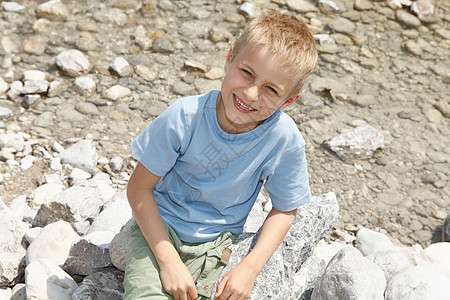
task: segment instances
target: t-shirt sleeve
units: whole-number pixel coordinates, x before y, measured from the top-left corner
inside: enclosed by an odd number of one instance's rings
[[[273,173],[267,178],[264,186],[270,197],[274,208],[281,211],[291,211],[310,201],[311,195],[308,176],[306,156],[304,146],[290,151],[283,151],[279,159],[275,164]]]
[[[140,163],[144,165],[149,171],[158,176],[164,176],[174,165],[182,149],[187,130],[186,117],[184,113],[181,101],[177,100],[161,114],[138,136],[131,142],[131,150]]]

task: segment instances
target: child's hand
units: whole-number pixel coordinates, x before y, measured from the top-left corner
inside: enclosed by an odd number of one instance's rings
[[[160,275],[161,281],[166,292],[171,295],[177,300],[196,300],[198,296],[192,277],[186,266],[180,261],[175,261],[169,265],[165,266],[160,266]]]
[[[224,276],[218,285],[215,295],[216,300],[223,300],[225,299],[230,300],[245,299],[249,299],[252,289],[254,281],[258,273],[255,269],[246,264],[244,260],[242,262],[232,269],[226,274]]]

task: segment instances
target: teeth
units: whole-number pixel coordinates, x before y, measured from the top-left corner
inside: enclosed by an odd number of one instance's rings
[[[236,101],[239,106],[243,109],[248,111],[252,111],[255,110],[246,106],[238,100],[237,96],[235,96]]]

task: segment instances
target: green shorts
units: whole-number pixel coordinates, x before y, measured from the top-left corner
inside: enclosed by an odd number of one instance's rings
[[[212,293],[211,289],[216,282],[221,272],[227,263],[230,253],[229,246],[233,243],[235,236],[228,232],[222,233],[216,240],[203,243],[186,243],[181,241],[173,229],[164,223],[167,232],[172,243],[190,272],[196,285],[197,291],[199,296],[198,299],[209,299]],[[154,300],[165,299],[175,299],[166,293],[162,285],[159,274],[159,266],[150,248],[136,222],[131,228],[126,259],[126,264],[124,284],[125,291],[123,300],[150,299]]]

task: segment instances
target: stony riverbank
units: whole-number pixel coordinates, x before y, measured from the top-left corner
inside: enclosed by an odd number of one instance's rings
[[[117,0],[103,1],[24,1],[2,2],[0,9],[0,40],[0,197],[7,205],[20,198],[31,207],[36,207],[76,182],[101,172],[110,177],[112,188],[123,189],[135,163],[128,144],[155,117],[178,97],[220,88],[224,59],[234,36],[240,32],[248,19],[271,10],[293,14],[307,22],[318,42],[320,54],[319,66],[308,82],[301,101],[286,110],[296,122],[306,141],[312,194],[319,195],[331,191],[336,193],[341,215],[326,239],[355,243],[358,225],[387,234],[394,244],[408,246],[419,244],[425,247],[442,240],[444,221],[450,209],[449,167],[450,65],[450,2],[443,0],[434,1],[434,14],[411,13],[409,1],[371,1],[361,0],[319,1],[287,0],[221,1]],[[343,160],[326,146],[330,139],[364,125],[370,125],[383,136],[383,145],[367,158]],[[73,168],[60,154],[74,144],[85,139],[93,142],[98,157],[90,169]],[[76,65],[69,64],[74,56]]]

